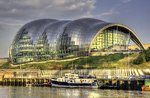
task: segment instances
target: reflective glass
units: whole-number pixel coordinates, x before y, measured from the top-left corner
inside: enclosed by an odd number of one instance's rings
[[[13,40],[9,49],[9,54],[11,61],[11,63],[16,64],[29,62],[34,61],[41,61],[55,59],[65,59],[75,57],[85,56],[90,55],[89,52],[100,51],[103,49],[111,49],[115,49],[115,46],[123,47],[127,47],[129,42],[130,36],[135,37],[135,39],[138,43],[138,39],[136,39],[136,35],[128,32],[130,31],[122,27],[116,26],[109,27],[102,31],[100,30],[102,29],[106,26],[111,24],[113,23],[108,23],[97,19],[87,18],[82,18],[84,19],[80,19],[72,21],[62,21],[51,19],[42,19],[33,21],[26,24],[21,28],[19,30],[16,34]]]
[[[127,48],[128,46],[130,36],[128,32],[129,32],[127,29],[127,32],[122,31],[116,28],[121,28],[123,27],[118,27],[114,26],[116,27],[110,27],[104,30],[98,34],[96,38],[95,38],[93,43],[91,49],[92,52],[96,51],[111,50],[125,50],[129,48]],[[120,47],[117,47],[118,46]]]

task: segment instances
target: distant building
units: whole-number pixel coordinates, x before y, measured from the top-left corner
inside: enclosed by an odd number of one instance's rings
[[[9,61],[9,58],[0,58],[0,63],[4,63]]]
[[[140,50],[140,48],[136,45],[132,45],[127,47],[130,49],[133,50]],[[146,50],[149,49],[150,49],[150,44],[144,44],[144,46]]]
[[[115,23],[111,23],[105,22],[101,20],[90,18],[82,18],[84,19],[79,19],[71,21],[62,20],[48,19],[43,19],[32,21],[22,26],[16,34],[13,40],[9,49],[9,56],[12,64],[16,64],[34,61],[38,61],[62,59],[75,58],[75,57],[86,56],[91,54],[91,52],[97,52],[109,50],[127,50],[128,48],[130,38],[131,39],[136,43],[141,50],[145,49],[141,41],[138,37],[131,29],[124,25]]]

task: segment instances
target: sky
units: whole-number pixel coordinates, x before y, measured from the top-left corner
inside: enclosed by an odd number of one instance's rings
[[[31,21],[38,19],[48,19],[69,20],[73,20],[83,18],[94,18],[108,22],[115,23],[119,23],[127,26],[133,30],[141,40],[144,44],[150,44],[150,0],[0,0],[0,58],[7,57],[8,57],[8,50],[15,35],[18,30],[25,24]],[[130,45],[135,45],[135,44],[131,42]]]

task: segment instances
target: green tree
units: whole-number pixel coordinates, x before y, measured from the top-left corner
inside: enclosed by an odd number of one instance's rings
[[[132,62],[135,64],[141,64],[145,62],[146,62],[145,56],[146,55],[143,54],[139,55],[139,57]]]
[[[143,51],[143,55],[144,53],[145,55],[146,62],[149,62],[150,60],[150,49],[148,50]]]

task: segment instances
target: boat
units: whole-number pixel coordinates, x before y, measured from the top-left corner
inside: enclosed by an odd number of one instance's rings
[[[84,76],[80,76],[76,73],[65,73],[65,76],[64,77],[56,78],[52,78],[51,81],[51,86],[54,87],[64,87],[73,88],[77,87],[86,88],[98,88],[98,83],[96,79],[96,77],[90,76],[86,77]]]
[[[150,91],[150,87],[148,86],[144,86],[146,85],[142,86],[142,91]]]
[[[142,91],[150,91],[150,79],[145,79],[145,84],[141,87],[142,89]]]
[[[43,86],[51,86],[51,83],[49,82],[45,83],[43,83]]]

